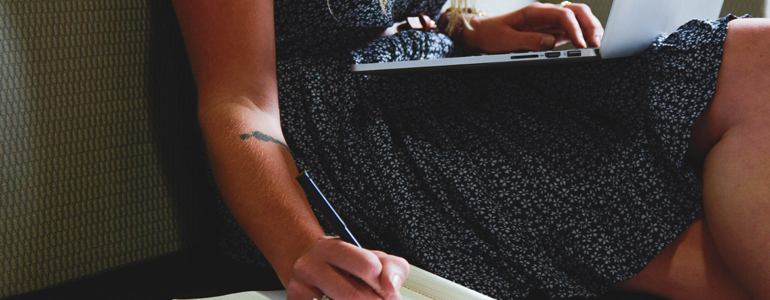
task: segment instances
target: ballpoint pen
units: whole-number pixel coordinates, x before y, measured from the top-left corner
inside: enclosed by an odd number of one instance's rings
[[[296,179],[302,187],[306,195],[309,202],[318,209],[320,210],[323,216],[331,226],[333,230],[342,240],[360,247],[360,245],[350,232],[342,220],[331,205],[323,195],[312,180],[307,172],[308,171],[303,171]]]

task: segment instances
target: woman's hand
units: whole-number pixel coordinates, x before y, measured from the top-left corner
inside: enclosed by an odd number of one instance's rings
[[[536,51],[550,49],[570,41],[578,48],[593,47],[599,47],[604,30],[587,5],[578,3],[568,4],[562,8],[558,5],[540,3],[536,2],[522,9],[503,15],[492,17],[484,17],[474,16],[470,22],[473,30],[463,30],[461,39],[465,49],[472,52],[495,53],[507,53],[524,50]]]
[[[335,300],[358,299],[368,299],[401,300],[399,289],[409,272],[409,264],[402,258],[390,255],[380,251],[375,251],[359,248],[336,237],[322,237],[317,240],[312,247],[299,258],[294,265],[292,277],[287,287],[288,293],[287,300],[310,300],[314,298],[320,299],[324,294]]]

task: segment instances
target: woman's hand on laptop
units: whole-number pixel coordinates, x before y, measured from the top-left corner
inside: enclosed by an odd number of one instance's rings
[[[531,51],[548,50],[571,41],[577,48],[599,47],[604,30],[599,21],[593,14],[586,4],[572,3],[563,6],[536,2],[522,9],[503,15],[491,17],[475,17],[471,19],[470,23],[474,30],[463,30],[461,39],[464,44],[464,48],[473,52],[494,53],[507,53],[525,50]]]

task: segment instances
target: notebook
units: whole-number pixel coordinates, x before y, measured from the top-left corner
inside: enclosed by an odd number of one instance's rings
[[[506,67],[530,65],[582,62],[632,56],[640,54],[651,45],[658,36],[675,31],[680,26],[692,19],[714,19],[718,17],[724,0],[614,0],[600,48],[560,50],[473,56],[423,60],[361,64],[350,65],[353,72],[365,74],[376,74],[414,71],[447,70],[488,67]]]
[[[417,267],[410,265],[410,272],[403,284],[400,290],[403,300],[494,300],[494,299],[448,280]],[[254,291],[237,293],[207,298],[189,299],[190,300],[286,300],[286,290],[280,290],[278,291]]]

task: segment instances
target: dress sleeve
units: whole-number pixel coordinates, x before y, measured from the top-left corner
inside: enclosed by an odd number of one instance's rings
[[[414,30],[406,30],[394,35],[377,39],[370,42],[351,52],[355,63],[375,63],[414,60],[443,58],[458,55],[459,49],[455,47],[453,41],[446,35],[439,33],[425,32]]]

